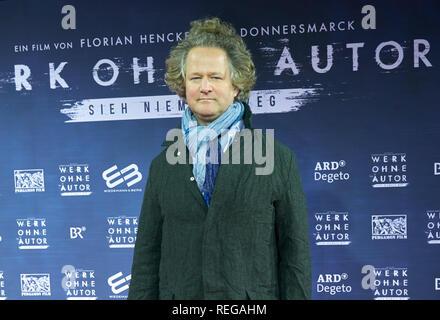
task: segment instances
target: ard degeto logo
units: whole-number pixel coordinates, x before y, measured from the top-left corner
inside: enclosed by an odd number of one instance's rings
[[[102,176],[106,183],[106,185],[109,189],[103,191],[107,192],[140,192],[143,190],[139,188],[125,188],[123,186],[130,187],[136,184],[142,180],[142,175],[137,165],[136,164],[132,164],[120,170],[116,164],[102,172]]]
[[[328,297],[328,295],[333,296],[338,295],[342,293],[349,293],[352,291],[352,287],[346,283],[349,277],[347,273],[343,273],[323,274],[319,275],[317,280],[316,291],[318,293],[324,295]]]
[[[350,176],[349,172],[345,172],[347,164],[345,160],[341,160],[337,161],[327,161],[317,162],[315,167],[314,174],[314,181],[322,181],[326,182],[330,184],[336,181],[345,181],[349,180]]]

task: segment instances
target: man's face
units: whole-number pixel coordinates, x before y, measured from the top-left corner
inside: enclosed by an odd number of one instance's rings
[[[238,93],[238,89],[234,87],[231,80],[228,59],[225,51],[219,48],[205,47],[195,47],[190,50],[187,56],[186,67],[186,78],[185,82],[186,94],[186,100],[188,105],[195,116],[199,124],[206,126],[220,116],[234,102],[234,98]]]

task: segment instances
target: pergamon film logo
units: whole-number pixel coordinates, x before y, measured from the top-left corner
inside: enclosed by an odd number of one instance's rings
[[[372,240],[384,240],[403,239],[407,239],[407,215],[401,214],[395,215],[372,215],[371,221],[372,235]]]
[[[25,169],[23,170],[14,170],[15,193],[34,192],[45,192],[44,179],[44,169]]]
[[[20,274],[21,294],[23,296],[50,296],[51,294],[50,277],[50,273],[41,273],[37,274]]]

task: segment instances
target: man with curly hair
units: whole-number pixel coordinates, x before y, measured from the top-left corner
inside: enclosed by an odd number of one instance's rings
[[[167,71],[165,77],[167,85],[187,103],[177,135],[183,148],[173,149],[178,142],[167,140],[162,145],[168,147],[152,161],[141,210],[128,299],[216,299],[220,300],[265,299],[311,299],[311,266],[306,202],[294,154],[284,145],[267,134],[259,134],[251,125],[251,111],[247,101],[255,82],[255,68],[250,54],[241,38],[230,24],[215,18],[193,21],[188,36],[172,49],[166,63]],[[271,145],[265,154],[274,163],[268,172],[258,174],[256,156],[249,161],[249,145],[255,146]],[[230,149],[234,159],[234,149],[237,145],[246,151],[229,163]],[[175,155],[180,161],[169,161]]]

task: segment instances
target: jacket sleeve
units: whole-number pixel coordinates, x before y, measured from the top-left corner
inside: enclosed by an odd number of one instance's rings
[[[279,200],[275,202],[277,240],[279,259],[278,278],[279,276],[280,299],[284,300],[301,299],[311,299],[311,262],[309,244],[308,213],[307,211],[306,202],[296,161],[294,154],[290,152],[291,155],[290,160],[284,163],[288,167],[287,175],[287,180],[281,196]]]
[[[153,160],[149,170],[149,175],[145,190],[139,220],[138,230],[134,252],[129,291],[128,300],[151,299],[155,300],[159,299],[159,268],[161,253],[162,225],[163,220],[161,215],[157,189],[157,181],[154,177],[158,175],[153,165]]]

